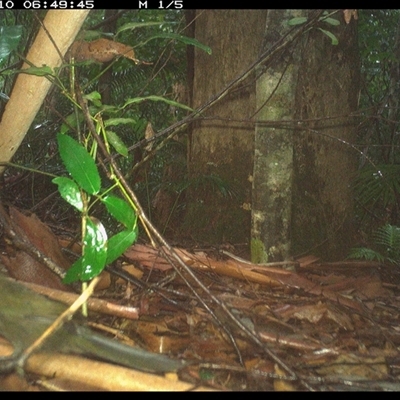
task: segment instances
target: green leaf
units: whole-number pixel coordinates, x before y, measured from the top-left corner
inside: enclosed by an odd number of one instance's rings
[[[133,230],[126,230],[122,231],[115,235],[110,238],[108,242],[108,247],[107,258],[106,263],[109,264],[116,260],[119,257],[137,240],[138,234],[138,228],[137,224]]]
[[[84,96],[84,98],[90,101],[97,107],[101,107],[102,105],[101,100],[101,96],[99,92],[95,91],[92,92]]]
[[[127,229],[132,230],[134,225],[136,222],[136,214],[132,208],[127,202],[120,198],[110,195],[103,198],[102,201],[105,204],[108,211],[115,219],[123,224]]]
[[[118,29],[116,35],[117,35],[126,30],[133,30],[137,28],[153,26],[158,26],[163,25],[169,23],[167,22],[131,22],[133,23],[129,23],[125,24]]]
[[[106,130],[106,136],[108,141],[118,153],[125,157],[128,157],[128,149],[121,139],[120,138],[115,132]]]
[[[83,210],[83,203],[80,190],[76,182],[68,178],[64,177],[57,177],[52,180],[52,182],[58,185],[58,189],[62,198],[77,209],[82,212]]]
[[[367,260],[372,261],[384,262],[384,256],[382,255],[378,252],[368,248],[352,248],[348,257],[348,258],[353,259],[363,259]]]
[[[336,26],[340,25],[340,21],[336,19],[328,17],[329,18],[321,18],[322,21],[334,26]]]
[[[288,21],[288,25],[291,26],[300,25],[305,23],[306,21],[307,23],[307,18],[305,17],[295,17],[297,18],[293,18]]]
[[[136,120],[131,118],[112,118],[104,121],[104,126],[106,127],[113,126],[117,126],[123,124],[136,124]]]
[[[76,261],[74,262],[72,266],[68,269],[64,278],[63,281],[65,284],[69,284],[81,280],[82,267],[82,263],[83,257],[81,257]]]
[[[150,100],[151,101],[160,101],[168,104],[172,106],[181,108],[189,111],[193,111],[193,109],[183,104],[160,96],[152,95],[151,96],[141,97],[130,99],[128,99],[122,107],[122,109],[129,105],[139,103],[141,102]]]
[[[385,207],[392,207],[397,204],[397,199],[400,192],[400,165],[393,164],[378,164],[372,168],[371,166],[365,167],[359,171],[354,186],[358,199],[362,205],[372,206],[376,204],[381,204]]]
[[[7,57],[11,54],[10,53],[18,47],[18,44],[22,35],[22,25],[15,25],[17,26],[12,26],[0,27],[0,64]]]
[[[107,234],[103,225],[97,220],[87,219],[86,224],[86,231],[84,237],[84,255],[76,261],[69,269],[64,277],[63,282],[67,284],[77,281],[87,281],[92,279],[101,273],[106,264],[107,256]]]
[[[177,40],[182,42],[188,45],[192,45],[201,49],[205,51],[206,53],[211,54],[212,52],[211,48],[208,46],[201,44],[198,40],[188,37],[174,33],[162,33],[164,34],[159,34],[151,37],[144,42],[143,44],[144,44],[154,39],[160,38]]]
[[[332,45],[338,45],[338,43],[339,43],[337,38],[332,32],[325,30],[321,28],[317,28],[321,31],[331,39]]]
[[[53,69],[48,66],[43,66],[41,67],[30,67],[26,69],[21,70],[18,72],[25,73],[30,75],[41,76],[54,75]]]
[[[107,254],[107,234],[105,229],[101,222],[97,220],[87,219],[86,224],[86,232],[84,238],[84,250],[82,264],[82,270],[80,279],[83,281],[91,280],[102,272],[106,264]]]
[[[76,181],[80,187],[90,194],[94,194],[98,193],[101,187],[101,182],[99,173],[96,165],[93,159],[84,147],[68,135],[62,134],[58,134],[57,137],[60,155],[65,166],[72,177]]]

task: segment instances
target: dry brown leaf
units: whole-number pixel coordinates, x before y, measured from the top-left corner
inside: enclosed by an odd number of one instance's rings
[[[274,387],[275,391],[294,391],[297,389],[296,388],[290,381],[286,380],[275,379],[274,382]],[[276,363],[275,365],[275,373],[279,375],[285,376],[286,374]]]
[[[343,354],[329,364],[326,364],[318,369],[319,373],[332,377],[338,377],[346,379],[359,379],[361,378],[374,380],[385,379],[387,378],[389,372],[385,358],[382,356],[370,356],[358,355],[351,353],[347,354]]]
[[[349,24],[352,18],[352,17],[356,20],[358,20],[358,14],[356,9],[345,9],[344,11],[343,9],[344,19],[347,25],[348,24]]]
[[[69,51],[70,56],[79,62],[91,60],[102,63],[112,61],[116,57],[121,56],[129,59],[137,63],[139,62],[135,57],[134,51],[132,47],[112,40],[101,38],[91,42],[81,41],[77,41],[73,43]]]
[[[13,229],[21,239],[23,239],[29,246],[40,251],[42,255],[46,256],[62,270],[67,269],[71,264],[65,257],[61,251],[58,240],[48,227],[37,218],[35,214],[28,216],[23,214],[13,207],[10,207],[10,219]],[[66,286],[61,283],[61,279],[49,269],[34,259],[24,251],[18,250],[14,251],[10,249],[9,254],[2,254],[0,258],[13,278],[27,282],[31,282],[57,289],[68,290]]]

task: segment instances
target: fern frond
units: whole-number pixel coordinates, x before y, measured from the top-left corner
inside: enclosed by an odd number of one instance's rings
[[[377,245],[381,246],[387,258],[390,258],[399,261],[400,259],[400,227],[388,224],[377,230],[374,236],[375,242]]]
[[[364,259],[370,261],[376,261],[384,263],[383,262],[385,261],[385,257],[381,254],[378,252],[368,248],[353,248],[352,250],[351,248],[348,258],[353,259]]]

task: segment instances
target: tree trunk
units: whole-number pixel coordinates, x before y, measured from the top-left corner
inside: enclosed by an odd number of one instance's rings
[[[191,133],[189,152],[188,156],[190,177],[192,185],[188,195],[188,207],[185,219],[184,228],[193,238],[211,243],[216,242],[230,241],[235,243],[248,241],[250,229],[250,214],[248,210],[251,200],[251,184],[249,180],[252,171],[253,159],[254,125],[246,121],[253,115],[255,108],[255,85],[254,76],[201,116],[208,117],[194,126]],[[192,106],[195,108],[205,103],[248,67],[257,57],[260,50],[265,24],[266,10],[196,10],[195,37],[202,43],[211,47],[212,56],[200,50],[195,49]]]
[[[292,254],[310,252],[330,260],[337,260],[346,257],[353,238],[353,198],[351,190],[351,183],[356,169],[357,153],[346,142],[355,143],[357,119],[349,115],[358,107],[359,83],[359,57],[357,39],[356,21],[352,20],[349,24],[345,24],[342,13],[333,16],[341,21],[339,26],[333,26],[321,23],[321,27],[333,33],[339,40],[338,46],[332,45],[331,40],[318,29],[312,29],[304,39],[296,98],[296,118],[303,121],[302,125],[306,130],[296,132],[294,136],[294,175],[292,221]]]
[[[251,257],[253,262],[260,263],[285,259],[290,255],[290,235],[292,192],[293,162],[293,144],[292,131],[285,129],[266,127],[261,123],[256,126],[253,183],[251,245]],[[260,69],[260,76],[257,82],[257,112],[256,116],[259,121],[290,121],[294,118],[295,106],[295,90],[298,72],[299,58],[297,49],[280,55],[265,72]],[[305,11],[283,10],[268,10],[264,48],[271,48],[282,37],[286,34],[290,27],[287,23],[291,18],[304,16]]]
[[[331,260],[346,257],[352,237],[352,204],[351,181],[356,168],[356,152],[342,141],[354,143],[356,134],[356,119],[348,115],[357,108],[359,66],[355,20],[346,25],[340,12],[332,17],[340,20],[340,26],[334,26],[322,21],[292,45],[292,49],[279,57],[261,76],[257,83],[257,105],[260,109],[257,119],[280,123],[289,120],[301,121],[296,125],[292,123],[293,131],[276,128],[263,128],[262,123],[257,126],[255,142],[255,158],[253,182],[252,225],[251,253],[253,262],[262,262],[282,260],[292,255],[310,252]],[[270,47],[289,30],[288,22],[291,18],[308,16],[308,11],[273,10],[268,13],[265,44]],[[333,45],[330,38],[321,31],[319,27],[334,34],[339,40],[339,45]]]

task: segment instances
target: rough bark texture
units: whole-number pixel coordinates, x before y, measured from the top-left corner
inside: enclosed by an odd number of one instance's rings
[[[290,251],[290,233],[292,194],[293,160],[293,144],[292,131],[276,128],[267,128],[261,124],[256,127],[252,203],[251,255],[252,261],[258,263],[281,260],[288,258]],[[272,65],[262,73],[257,81],[257,119],[261,121],[278,121],[293,120],[295,107],[295,90],[298,72],[298,51],[294,50],[281,54],[274,60]],[[284,10],[269,10],[264,44],[265,48],[271,48],[290,28],[287,23],[291,18],[302,16],[306,11]]]
[[[331,44],[331,40],[318,29],[311,30],[304,41],[296,99],[297,119],[304,120],[303,126],[309,130],[297,132],[294,137],[294,174],[292,224],[292,254],[310,252],[331,260],[340,259],[346,256],[352,239],[352,197],[350,186],[356,166],[356,154],[353,149],[341,141],[355,143],[356,127],[356,118],[347,116],[357,108],[359,88],[359,65],[356,30],[356,21],[352,20],[347,26],[340,13],[334,17],[340,19],[340,26],[330,26],[326,24],[320,26],[334,33],[339,40],[339,44],[335,46]]]
[[[255,79],[250,79],[208,111],[204,117],[216,117],[216,119],[205,120],[192,128],[189,153],[189,165],[192,181],[199,183],[190,190],[185,226],[192,237],[209,242],[231,241],[236,243],[248,240],[250,229],[250,212],[244,208],[251,202],[251,184],[248,179],[252,172],[253,162],[254,125],[236,121],[251,118],[255,109]],[[223,88],[248,67],[257,57],[260,51],[265,26],[266,10],[196,10],[195,35],[196,39],[212,48],[212,56],[196,48],[194,58],[193,107],[199,107]],[[228,194],[223,195],[219,181],[211,176],[217,176],[228,184]],[[208,176],[212,179],[203,179]]]

